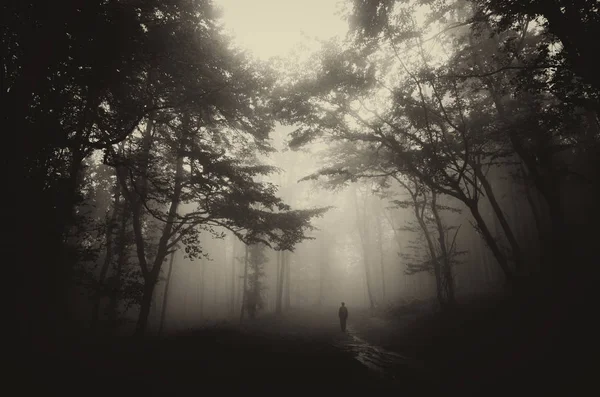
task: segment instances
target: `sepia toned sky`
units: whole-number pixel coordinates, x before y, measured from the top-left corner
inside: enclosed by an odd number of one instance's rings
[[[347,24],[338,13],[341,6],[339,0],[214,0],[215,4],[223,9],[223,20],[227,29],[231,30],[240,46],[249,50],[257,57],[265,60],[273,56],[284,56],[300,43],[310,47],[310,42],[307,38],[327,39],[336,35],[343,35],[347,29]]]

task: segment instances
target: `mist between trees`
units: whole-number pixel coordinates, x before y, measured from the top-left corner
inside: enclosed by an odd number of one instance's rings
[[[49,9],[30,2],[11,2],[2,12],[1,99],[8,151],[4,168],[10,226],[8,245],[19,257],[14,264],[17,310],[13,319],[20,334],[158,334],[225,321],[238,323],[299,307],[327,310],[343,301],[353,308],[447,311],[486,294],[526,295],[532,291],[573,292],[572,283],[588,279],[597,261],[599,94],[597,5],[589,1],[378,1],[347,1],[349,36],[330,40],[309,57],[260,61],[236,47],[223,30],[211,1],[63,2]]]

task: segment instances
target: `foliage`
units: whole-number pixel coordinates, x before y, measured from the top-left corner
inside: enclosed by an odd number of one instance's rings
[[[12,236],[17,247],[35,246],[35,250],[24,250],[22,280],[26,298],[23,314],[35,320],[62,323],[65,318],[51,319],[41,313],[65,314],[67,293],[71,285],[71,271],[77,259],[70,252],[76,249],[70,236],[79,222],[76,208],[82,204],[84,161],[98,149],[107,149],[131,136],[142,120],[153,112],[201,104],[216,91],[253,84],[257,80],[249,78],[227,81],[215,77],[225,52],[231,61],[238,59],[228,51],[229,44],[224,40],[210,1],[111,1],[61,2],[50,7],[39,1],[10,1],[3,3],[1,16],[0,101],[3,125],[11,128],[7,144],[11,149],[10,162],[12,170],[4,167],[8,185],[20,186],[21,195],[12,195],[11,206],[21,219],[15,219],[17,227]],[[238,113],[232,106],[225,108],[240,125],[248,125],[247,115]],[[268,127],[253,123],[254,132],[264,135]],[[248,98],[237,97],[246,108],[253,105]],[[246,69],[248,65],[236,63],[237,69]],[[217,100],[211,106],[222,106]],[[32,223],[38,227],[30,231]]]
[[[521,249],[496,197],[497,193],[488,176],[491,169],[502,167],[513,173],[523,164],[525,178],[533,183],[547,201],[557,236],[564,229],[557,189],[566,176],[573,174],[572,151],[584,152],[591,142],[587,131],[594,130],[594,123],[582,109],[589,108],[596,96],[591,80],[567,84],[576,74],[583,78],[584,73],[559,60],[561,56],[550,51],[556,42],[543,30],[550,27],[528,18],[512,18],[510,24],[499,22],[491,7],[502,2],[404,0],[367,2],[356,0],[349,12],[352,32],[347,41],[326,43],[320,55],[309,61],[316,71],[310,75],[301,68],[291,71],[287,91],[281,88],[274,102],[278,115],[288,123],[299,125],[293,134],[292,145],[302,145],[320,138],[335,143],[327,165],[307,179],[325,178],[337,186],[362,178],[414,178],[433,192],[453,197],[466,205],[474,218],[477,227],[508,279],[524,270]],[[479,210],[479,202],[484,197],[490,202],[511,248],[508,254],[503,251]],[[594,7],[586,2],[586,13]]]

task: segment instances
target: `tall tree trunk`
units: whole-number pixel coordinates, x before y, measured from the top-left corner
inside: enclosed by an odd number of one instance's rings
[[[319,292],[318,305],[322,308],[324,301],[324,290],[325,272],[325,268],[327,264],[327,245],[326,236],[323,232],[321,240],[321,253],[319,263]]]
[[[140,166],[141,175],[138,181],[138,187],[134,189],[134,192],[130,192],[127,183],[129,177],[129,173],[128,169],[120,165],[116,167],[117,178],[128,201],[131,209],[132,220],[137,258],[141,269],[144,280],[144,288],[138,321],[134,335],[139,336],[143,335],[147,322],[147,317],[150,311],[150,306],[152,302],[152,294],[154,286],[151,279],[151,274],[146,256],[144,236],[142,228],[143,218],[142,209],[145,198],[147,183],[148,162],[150,150],[152,143],[152,134],[153,122],[151,118],[147,123],[142,142],[142,163]]]
[[[164,327],[166,316],[168,301],[170,283],[172,272],[175,253],[173,252],[170,257],[169,266],[167,277],[165,282],[165,286],[162,305],[160,324],[159,331],[159,335],[161,335]]]
[[[232,239],[232,246],[231,269],[231,288],[230,292],[231,296],[231,300],[230,315],[232,319],[235,315],[236,301],[236,280],[237,276],[236,261],[236,238],[235,235]]]
[[[218,271],[219,270],[214,267],[212,272],[213,276],[212,289],[212,304],[213,312],[216,313],[217,305],[218,302],[217,297],[217,293],[219,289],[218,282]]]
[[[147,328],[149,315],[151,309],[154,290],[156,283],[146,280],[143,289],[143,293],[141,302],[140,307],[140,311],[134,334],[135,337],[141,337],[144,335]]]
[[[189,264],[186,267],[186,272],[185,276],[183,290],[184,288],[183,301],[183,317],[185,321],[186,327],[189,325],[189,301],[188,297],[190,293],[191,268]]]
[[[497,202],[495,194],[491,185],[486,175],[484,175],[480,164],[473,166],[476,175],[486,193],[487,198],[495,214],[510,245],[513,258],[515,265],[515,272],[519,273],[523,271],[523,262],[521,249],[513,232],[498,202]]]
[[[248,268],[248,264],[249,250],[247,243],[245,246],[244,267],[243,287],[242,292],[242,301],[240,315],[240,323],[243,322],[245,310],[246,309],[247,293]]]
[[[414,195],[413,198],[415,216],[423,232],[430,255],[431,264],[433,268],[436,285],[436,295],[441,308],[445,308],[446,304],[442,290],[442,279],[437,252],[431,236],[431,233],[425,221],[423,212],[427,204],[425,201],[419,206],[418,198]],[[426,196],[423,193],[424,201]]]
[[[198,269],[194,268],[193,273],[194,273],[193,280],[193,285],[195,293],[194,310],[194,314],[193,318],[192,325],[201,318],[201,312],[200,303],[202,298],[201,291],[201,282],[202,282],[201,278],[198,274]]]
[[[140,336],[144,334],[147,326],[150,308],[144,305],[151,305],[152,301],[152,294],[164,261],[169,252],[169,242],[172,237],[173,224],[176,218],[182,191],[183,162],[184,158],[182,153],[179,153],[176,161],[175,184],[170,206],[166,221],[160,237],[156,256],[152,267],[150,270],[147,265],[143,247],[144,241],[141,231],[141,224],[135,225],[135,218],[134,221],[134,231],[136,235],[136,245],[138,249],[138,258],[141,264],[143,263],[142,270],[144,273],[144,282],[149,286],[144,288],[144,295],[136,328],[135,335]],[[150,294],[149,298],[145,296],[148,292]]]
[[[353,197],[355,202],[356,224],[358,231],[362,249],[363,265],[365,274],[365,278],[366,286],[369,302],[369,306],[372,311],[375,308],[376,304],[371,288],[372,283],[371,282],[369,265],[367,256],[368,252],[366,237],[366,215],[365,213],[361,216],[359,208],[358,199],[358,190],[355,185]]]
[[[364,301],[363,301],[365,306],[369,306],[372,310],[372,308],[370,305],[369,292],[366,277],[364,273],[363,272],[361,279],[361,283],[363,287],[363,293],[364,291],[363,297]]]
[[[289,311],[291,302],[291,288],[290,290],[291,284],[291,277],[290,260],[289,255],[292,253],[284,254],[284,258],[285,278],[285,290],[284,309]]]
[[[509,266],[506,258],[488,227],[479,210],[477,202],[470,202],[468,207],[485,242],[487,244],[503,272],[506,280],[513,287],[515,282],[513,274]]]
[[[397,244],[399,251],[400,249],[401,251],[402,247],[401,241],[402,241],[400,234],[399,234],[397,229],[394,224],[393,217],[390,210],[386,210],[384,207],[383,212],[385,218],[388,222],[394,234],[395,238],[396,246]]]
[[[520,137],[510,128],[508,134],[512,147],[523,163],[535,186],[539,192],[544,198],[548,207],[548,213],[552,224],[551,243],[553,259],[548,261],[542,269],[547,273],[551,273],[550,279],[560,278],[558,269],[547,269],[554,263],[559,263],[563,271],[562,265],[568,258],[573,249],[568,233],[565,233],[566,225],[558,183],[555,176],[552,159],[547,150],[539,150],[535,153],[528,152]],[[501,101],[500,94],[492,81],[488,79],[485,82],[492,96],[497,111],[502,121],[509,121],[510,117]]]
[[[381,284],[382,292],[382,301],[383,303],[387,302],[386,291],[385,265],[384,261],[383,240],[383,234],[381,224],[381,215],[383,211],[380,204],[378,207],[380,211],[379,210],[380,216],[376,219],[377,231],[377,236],[379,249],[380,259]]]
[[[206,262],[203,258],[200,264],[201,268],[201,272],[200,287],[201,287],[200,294],[200,300],[199,304],[200,312],[200,318],[204,320],[204,307],[205,299],[204,301],[205,291],[205,287],[206,285],[205,280]]]
[[[452,272],[451,255],[451,247],[447,245],[444,226],[441,219],[437,206],[437,195],[435,191],[432,191],[431,208],[435,219],[438,232],[438,238],[441,252],[443,267],[440,272],[440,278],[442,281],[442,287],[446,293],[445,299],[445,303],[450,306],[455,306],[454,279]]]
[[[231,269],[230,292],[230,315],[232,319],[235,314],[235,290],[236,268],[235,264],[236,258],[236,253],[235,249],[236,245],[236,237],[232,235],[232,253],[230,261],[231,263]]]
[[[113,330],[116,328],[118,319],[118,307],[120,299],[122,284],[122,277],[123,271],[127,257],[127,228],[129,217],[129,211],[127,201],[123,202],[123,208],[121,217],[121,221],[118,238],[118,244],[117,263],[113,280],[110,286],[110,299],[108,307],[109,319],[109,329]]]
[[[427,191],[419,186],[419,182],[415,179],[411,180],[412,186],[406,183],[400,179],[396,178],[400,185],[404,187],[409,194],[411,198],[414,215],[422,231],[426,241],[427,248],[429,252],[430,262],[433,268],[436,286],[436,296],[442,309],[446,308],[446,300],[443,291],[442,273],[440,267],[440,260],[432,238],[431,233],[425,219],[425,211],[428,205],[427,198]],[[430,205],[434,206],[435,193],[431,189],[431,201]],[[422,279],[417,275],[420,286]]]
[[[57,292],[47,299],[54,300],[54,312],[55,318],[54,329],[57,335],[67,335],[73,323],[73,316],[72,307],[75,284],[73,268],[78,259],[75,248],[78,244],[74,232],[77,221],[77,209],[79,202],[78,198],[84,175],[84,168],[83,161],[87,154],[77,145],[73,145],[71,163],[66,188],[61,193],[60,201],[56,206],[61,209],[56,233],[63,239],[62,244],[58,247],[60,258],[56,261],[50,260],[48,265],[56,267],[55,278],[51,283],[55,286]]]
[[[547,239],[545,236],[545,231],[542,224],[542,218],[540,212],[533,197],[530,186],[530,178],[528,174],[527,174],[523,165],[521,165],[521,170],[523,178],[523,182],[526,198],[529,205],[536,229],[540,245],[540,250],[544,250],[547,244]]]
[[[278,251],[277,280],[277,286],[276,309],[276,313],[281,315],[282,309],[283,285],[284,278],[283,277],[284,266],[283,265],[283,259],[284,251]]]
[[[113,208],[111,216],[106,218],[106,227],[105,240],[106,244],[105,251],[105,256],[101,270],[99,275],[98,282],[101,291],[97,291],[96,294],[92,311],[91,330],[96,330],[97,326],[102,298],[107,295],[105,292],[106,288],[105,283],[107,274],[113,257],[113,231],[119,213],[120,195],[120,186],[117,181],[115,188]]]

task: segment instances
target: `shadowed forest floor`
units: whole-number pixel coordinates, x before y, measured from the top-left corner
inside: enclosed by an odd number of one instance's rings
[[[353,327],[358,336],[386,350],[403,354],[421,365],[423,375],[431,387],[437,390],[448,390],[466,392],[540,393],[561,391],[571,394],[578,390],[586,390],[594,379],[593,366],[589,364],[590,352],[597,346],[594,323],[594,319],[590,317],[589,304],[578,306],[574,301],[531,302],[492,300],[469,302],[446,314],[378,314],[360,313]]]
[[[120,340],[93,343],[89,342],[63,349],[60,353],[23,357],[19,363],[21,384],[34,387],[41,382],[45,385],[46,391],[76,391],[83,384],[108,390],[123,391],[130,389],[136,393],[147,392],[169,393],[176,392],[204,391],[208,387],[218,387],[214,391],[241,390],[270,390],[295,391],[299,388],[315,388],[323,384],[340,386],[342,391],[364,386],[370,388],[384,386],[365,366],[352,358],[351,354],[343,351],[332,344],[333,340],[341,334],[338,328],[313,326],[295,327],[295,321],[286,319],[263,319],[250,326],[238,327],[223,325],[160,339],[151,339],[135,342]]]
[[[431,315],[371,313],[365,310],[351,310],[347,334],[340,332],[335,309],[318,313],[296,309],[278,318],[270,314],[242,326],[225,324],[159,339],[153,338],[134,342],[130,339],[73,343],[44,354],[22,355],[16,364],[17,374],[15,378],[23,391],[43,385],[45,392],[83,391],[88,394],[104,390],[119,394],[134,390],[134,395],[147,391],[162,394],[177,392],[203,391],[210,387],[219,387],[214,391],[241,390],[272,390],[282,392],[333,390],[340,392],[363,390],[372,392],[390,390],[419,395],[429,395],[436,392],[496,392],[555,391],[563,387],[571,392],[584,386],[590,369],[581,359],[581,341],[573,341],[575,327],[565,327],[565,321],[544,323],[545,318],[523,317],[504,307],[480,309],[473,305],[448,317]]]

